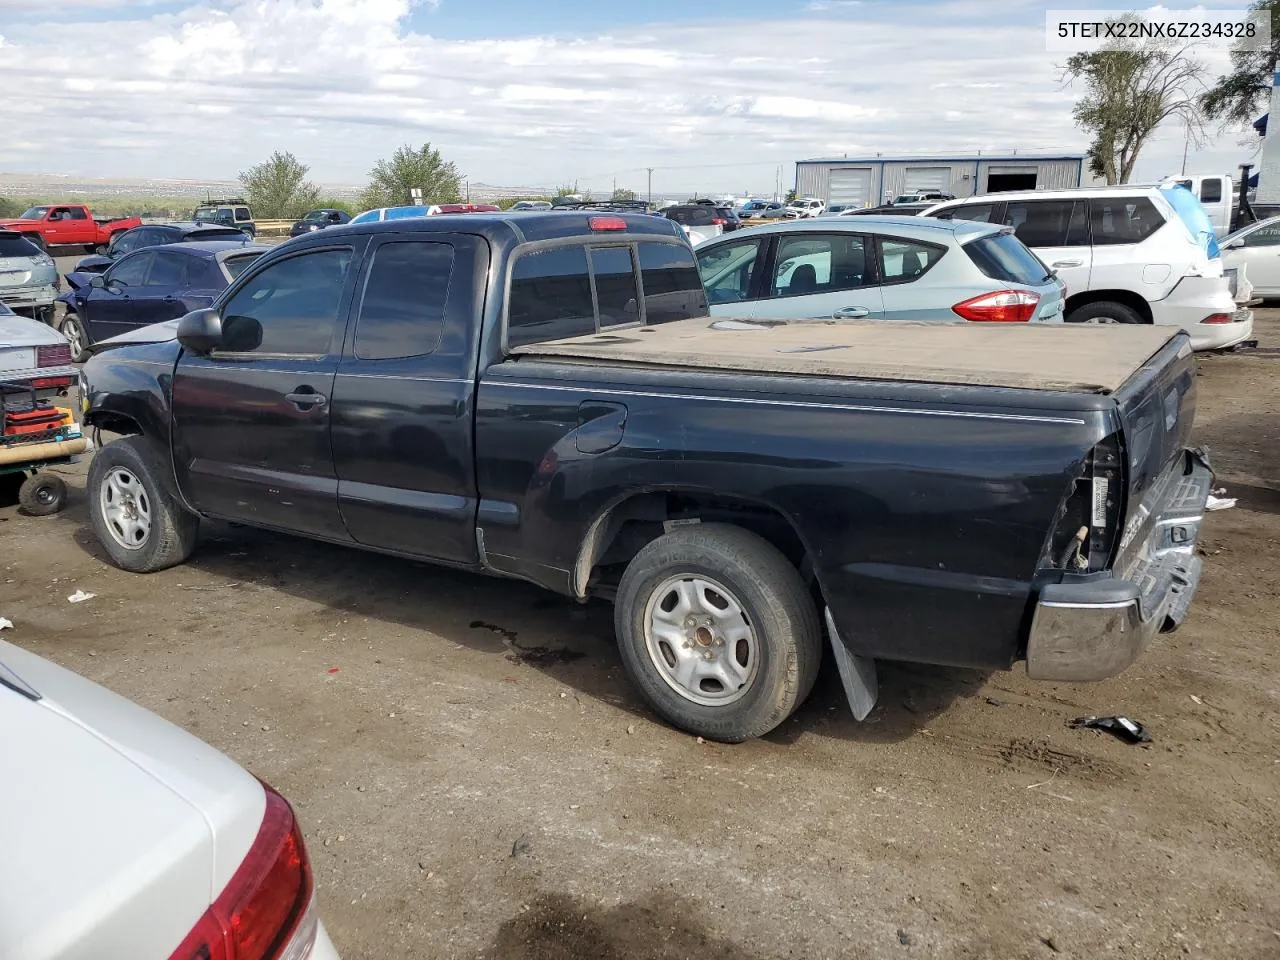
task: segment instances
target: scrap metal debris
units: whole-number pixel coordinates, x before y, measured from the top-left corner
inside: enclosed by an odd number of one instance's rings
[[[84,602],[92,599],[96,597],[96,594],[86,592],[82,590],[77,590],[76,593],[67,597],[68,602],[74,604]]]
[[[1141,723],[1122,716],[1113,716],[1105,717],[1091,716],[1077,718],[1069,722],[1068,726],[1074,729],[1087,728],[1107,732],[1130,744],[1151,742],[1152,738]]]

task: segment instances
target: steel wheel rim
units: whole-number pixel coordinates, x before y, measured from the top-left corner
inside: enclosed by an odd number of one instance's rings
[[[100,508],[108,533],[115,542],[126,549],[135,550],[143,548],[148,542],[152,528],[152,506],[149,496],[138,478],[128,469],[116,467],[110,469],[102,482],[99,493]]]
[[[63,321],[61,331],[68,342],[71,348],[73,359],[79,356],[83,351],[83,345],[79,327],[77,323],[69,319]]]
[[[1114,317],[1102,316],[1096,316],[1090,318],[1085,321],[1086,324],[1099,325],[1116,325],[1120,323],[1120,321]]]
[[[760,648],[754,629],[740,600],[718,581],[701,575],[684,574],[667,578],[651,593],[644,614],[645,649],[658,675],[676,693],[697,705],[715,707],[733,704],[749,692],[759,672]]]
[[[56,491],[52,484],[46,483],[37,488],[35,494],[35,499],[42,505],[46,506],[55,503],[58,498]]]

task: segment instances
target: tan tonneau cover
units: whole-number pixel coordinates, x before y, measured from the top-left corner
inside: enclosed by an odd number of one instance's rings
[[[604,361],[608,363],[700,368],[808,376],[979,385],[1095,393],[1112,393],[1178,332],[1176,328],[1141,325],[983,324],[945,324],[862,321],[805,321],[768,325],[771,321],[744,321],[702,317],[648,327],[627,329],[518,347],[510,351],[517,355]]]

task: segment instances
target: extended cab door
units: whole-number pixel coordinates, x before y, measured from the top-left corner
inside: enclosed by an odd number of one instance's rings
[[[1088,204],[1085,200],[1047,200],[1008,200],[1003,220],[1005,224],[1013,226],[1015,235],[1055,272],[1066,286],[1068,297],[1090,290],[1094,256],[1089,234]]]
[[[473,436],[473,400],[477,352],[489,255],[487,242],[471,234],[379,234],[370,245],[359,282],[353,319],[334,384],[331,417],[339,509],[351,537],[361,544],[451,563],[470,564],[478,561],[475,531],[477,501]]]
[[[330,415],[334,383],[364,237],[354,237],[341,244],[307,247],[249,270],[220,302],[224,343],[206,357],[183,351],[176,366],[172,395],[175,470],[184,496],[200,512],[226,519],[336,540],[350,540],[338,512],[337,483],[330,440]]]

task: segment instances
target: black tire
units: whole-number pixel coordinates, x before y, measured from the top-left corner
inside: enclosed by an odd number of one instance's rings
[[[58,331],[66,338],[72,349],[72,362],[86,362],[90,355],[87,350],[92,343],[87,327],[77,313],[68,311],[58,325]]]
[[[58,513],[65,507],[67,496],[67,486],[60,477],[49,473],[38,473],[26,478],[19,490],[19,505],[22,512],[29,516],[46,516]]]
[[[811,692],[821,663],[823,635],[814,601],[795,567],[770,543],[743,528],[720,524],[698,524],[675,529],[645,546],[630,562],[620,582],[615,605],[615,629],[626,672],[655,711],[673,725],[692,734],[724,742],[740,742],[766,734],[787,719]],[[678,691],[657,667],[656,655],[671,663],[671,648],[651,654],[645,637],[651,601],[660,607],[669,580],[686,575],[711,579],[722,585],[740,605],[756,643],[757,659],[754,674],[736,700],[722,704],[703,704]]]
[[[37,233],[31,234],[23,234],[22,236],[43,252],[47,252],[47,245],[42,235]]]
[[[1096,301],[1076,308],[1066,318],[1067,323],[1103,323],[1142,324],[1147,322],[1139,312],[1124,304],[1112,301]]]
[[[115,565],[131,572],[150,573],[180,564],[190,556],[196,545],[199,519],[182,505],[174,490],[162,452],[154,443],[142,437],[130,436],[106,444],[94,457],[89,470],[87,488],[90,518],[96,536]],[[135,513],[144,511],[149,521],[146,534],[127,545],[128,531],[107,516],[103,490],[110,481],[124,474],[130,476],[141,488],[134,502]]]

